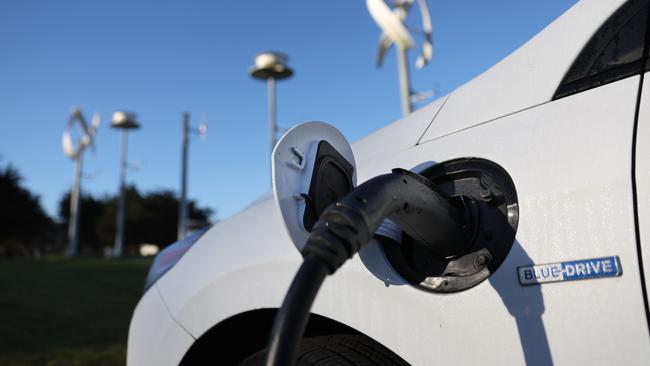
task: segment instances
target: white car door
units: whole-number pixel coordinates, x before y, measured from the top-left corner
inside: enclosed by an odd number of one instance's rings
[[[614,364],[647,364],[650,354],[646,299],[637,245],[632,174],[634,133],[644,52],[648,2],[632,1],[623,6],[594,36],[569,70],[552,101],[488,121],[476,121],[475,126],[431,138],[391,159],[388,165],[412,167],[428,162],[436,163],[463,157],[477,157],[496,162],[508,172],[515,184],[519,201],[519,222],[515,243],[505,261],[489,280],[474,288],[449,296],[428,293],[432,314],[420,315],[422,324],[436,324],[436,328],[420,331],[430,335],[429,353],[416,363],[442,359],[458,364],[526,364],[530,365],[567,364],[609,365]],[[646,264],[650,255],[650,153],[650,120],[650,105],[646,104],[641,113],[637,151],[637,185],[640,205],[641,233],[646,235]],[[554,283],[524,284],[517,268],[557,262],[578,271],[578,277],[565,273]],[[436,136],[437,126],[450,126],[450,121],[435,119],[427,132],[428,136]],[[440,118],[452,119],[463,112],[443,108]],[[536,272],[540,283],[549,275]],[[480,351],[467,352],[467,344]],[[382,169],[386,161],[375,163]],[[457,338],[458,333],[464,335],[461,343]]]

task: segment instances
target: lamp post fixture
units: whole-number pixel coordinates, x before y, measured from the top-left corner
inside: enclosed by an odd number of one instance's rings
[[[293,75],[293,70],[287,66],[288,56],[282,53],[274,52],[263,52],[255,56],[255,64],[249,71],[250,75],[254,78],[267,81],[268,91],[269,124],[270,132],[270,152],[271,154],[277,141],[277,134],[278,130],[276,116],[276,80],[281,80],[289,78]]]
[[[122,255],[124,244],[125,199],[125,185],[127,157],[127,131],[133,129],[137,129],[140,127],[137,121],[135,113],[123,111],[117,111],[112,116],[111,127],[120,130],[121,136],[120,163],[119,194],[117,205],[116,228],[116,233],[114,246],[112,254],[113,257],[119,257]]]

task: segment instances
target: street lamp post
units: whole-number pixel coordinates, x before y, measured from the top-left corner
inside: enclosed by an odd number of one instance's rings
[[[121,134],[120,161],[120,170],[119,193],[117,205],[116,226],[116,233],[114,246],[112,254],[113,257],[119,257],[122,255],[124,244],[125,199],[125,185],[127,158],[127,132],[131,129],[137,129],[140,127],[137,121],[134,113],[122,111],[118,111],[113,113],[111,124],[112,128],[119,129]]]
[[[250,75],[254,78],[267,81],[268,89],[268,96],[270,147],[271,154],[277,141],[277,134],[278,130],[276,117],[276,81],[288,78],[293,75],[293,70],[286,65],[288,58],[285,54],[274,52],[265,52],[258,54],[255,58],[255,64],[249,71]]]

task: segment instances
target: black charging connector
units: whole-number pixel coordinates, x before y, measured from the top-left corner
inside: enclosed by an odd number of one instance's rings
[[[386,258],[392,267],[405,280],[420,289],[435,293],[451,293],[465,291],[483,282],[497,270],[505,260],[514,242],[519,218],[519,206],[514,182],[505,169],[494,162],[479,158],[460,158],[438,163],[418,173],[434,184],[438,190],[449,196],[463,199],[472,214],[478,216],[473,225],[473,238],[468,246],[460,255],[446,256],[429,248],[418,238],[402,233],[398,239],[388,231],[377,232],[375,236]]]
[[[478,217],[474,203],[470,197],[447,195],[425,177],[402,169],[394,169],[391,174],[381,175],[367,181],[325,210],[314,225],[303,251],[304,260],[291,285],[283,303],[276,316],[268,349],[266,365],[293,365],[295,361],[295,352],[306,327],[310,309],[318,291],[327,274],[332,274],[347,260],[368,243],[384,219],[388,218],[401,227],[404,232],[427,248],[431,253],[442,258],[453,258],[461,255],[472,243],[476,234]]]

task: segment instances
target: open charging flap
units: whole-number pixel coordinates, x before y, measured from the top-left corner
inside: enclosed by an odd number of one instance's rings
[[[272,155],[272,179],[274,196],[285,225],[294,244],[298,250],[302,251],[311,229],[325,208],[353,190],[356,185],[356,169],[354,157],[350,145],[345,138],[335,127],[323,122],[305,122],[292,128],[283,135],[274,148]]]

